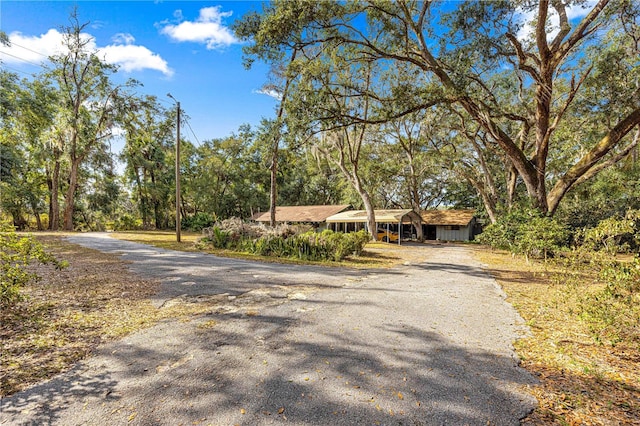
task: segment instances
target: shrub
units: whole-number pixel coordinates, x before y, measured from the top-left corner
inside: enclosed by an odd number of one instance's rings
[[[340,261],[350,255],[359,255],[370,238],[368,233],[364,231],[344,234],[326,230],[320,233],[313,231],[310,226],[302,225],[280,225],[274,228],[267,227],[263,225],[247,223],[237,218],[233,218],[218,222],[212,227],[204,229],[199,245],[210,245],[215,248],[236,250],[266,256],[295,258],[303,260],[320,261],[331,260]]]
[[[515,247],[518,253],[524,254],[527,259],[530,257],[542,257],[546,260],[549,254],[553,254],[560,250],[566,244],[569,234],[567,227],[548,217],[534,217],[527,223],[520,227],[516,236]]]
[[[35,261],[43,263],[54,263],[58,269],[66,266],[66,263],[57,261],[55,257],[46,251],[41,244],[30,236],[21,236],[16,233],[13,227],[5,223],[0,224],[0,307],[10,307],[21,299],[20,288],[30,281],[38,279],[37,275],[28,271],[28,265]]]
[[[194,216],[188,217],[183,217],[181,224],[183,228],[191,231],[198,232],[202,231],[205,228],[213,226],[216,221],[214,216],[208,213],[202,212],[197,212]]]
[[[631,210],[622,218],[608,218],[601,221],[595,227],[584,230],[581,235],[585,248],[592,250],[600,250],[610,254],[622,252],[626,252],[632,249],[637,249],[640,238],[640,211],[635,210]]]
[[[633,262],[611,262],[605,265],[600,272],[600,278],[605,285],[601,290],[581,296],[579,301],[580,317],[589,324],[589,328],[597,341],[602,341],[606,340],[613,344],[625,342],[640,349],[640,259],[636,257]]]
[[[554,219],[543,215],[536,209],[515,209],[500,218],[497,222],[486,227],[482,233],[476,237],[477,241],[495,248],[508,250],[514,254],[522,254],[526,257],[540,257],[545,259],[559,250],[566,245],[570,233],[566,226],[559,223]]]
[[[143,225],[142,220],[135,217],[129,214],[124,214],[115,221],[113,225],[113,230],[115,231],[138,230],[142,229]]]
[[[204,240],[210,244],[215,248],[222,249],[227,249],[230,241],[230,233],[221,229],[217,226],[211,228],[207,228],[202,232],[206,232],[206,237]]]

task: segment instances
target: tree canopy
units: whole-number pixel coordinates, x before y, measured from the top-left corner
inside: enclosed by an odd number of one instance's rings
[[[638,4],[630,1],[601,0],[592,5],[581,1],[493,2],[386,1],[336,2],[276,1],[264,6],[264,10],[247,16],[236,27],[237,33],[250,43],[245,49],[248,67],[254,60],[277,61],[293,49],[299,53],[288,71],[296,92],[288,106],[291,115],[299,117],[313,130],[319,131],[318,122],[328,126],[347,126],[356,123],[378,124],[391,122],[403,116],[437,107],[448,107],[466,121],[474,123],[485,138],[497,145],[519,176],[531,201],[544,213],[553,214],[568,191],[575,185],[599,172],[605,164],[616,163],[633,149],[635,142],[629,134],[640,121],[640,104],[638,100]],[[356,112],[332,108],[327,98],[365,97],[373,103],[372,111],[365,116]],[[356,76],[358,69],[369,68],[376,63],[375,84],[364,85],[356,81],[342,82],[335,78],[342,71]],[[564,156],[564,162],[550,169],[550,162],[558,155]]]

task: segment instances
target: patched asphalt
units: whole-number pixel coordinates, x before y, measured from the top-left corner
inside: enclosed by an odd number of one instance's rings
[[[133,273],[160,280],[162,286],[153,301],[160,310],[167,303],[217,301],[209,313],[188,321],[168,320],[100,348],[91,357],[78,363],[72,370],[0,401],[0,425],[255,425],[517,425],[535,406],[535,399],[525,391],[537,381],[519,366],[512,347],[513,341],[527,331],[520,316],[505,300],[500,288],[463,245],[420,245],[418,261],[390,269],[361,270],[262,263],[216,257],[208,254],[176,252],[109,238],[107,234],[81,234],[68,238],[73,242],[107,252],[121,253]]]

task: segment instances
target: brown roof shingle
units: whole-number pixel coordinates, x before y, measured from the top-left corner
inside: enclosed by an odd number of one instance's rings
[[[455,225],[466,226],[471,222],[475,214],[475,210],[429,210],[421,212],[423,223],[431,225]]]
[[[311,206],[276,206],[276,222],[304,222],[319,223],[324,222],[326,218],[349,208],[349,205],[315,205]],[[253,215],[252,220],[259,222],[270,222],[270,211],[258,213]]]

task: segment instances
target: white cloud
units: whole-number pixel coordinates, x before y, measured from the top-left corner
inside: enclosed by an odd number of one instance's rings
[[[253,93],[258,94],[265,95],[273,98],[277,100],[282,100],[282,93],[276,90],[268,88],[263,88],[258,90],[254,90]]]
[[[178,10],[173,14],[180,23],[172,24],[167,22],[163,23],[160,32],[179,42],[193,42],[206,44],[207,49],[211,50],[228,46],[232,44],[238,43],[238,41],[229,29],[222,22],[223,18],[231,16],[233,12],[221,12],[220,6],[201,8],[199,16],[195,21],[183,21],[182,12]]]
[[[156,70],[161,72],[167,76],[173,76],[173,70],[169,68],[166,61],[157,54],[152,52],[147,48],[143,46],[129,44],[125,45],[114,44],[98,49],[104,56],[106,62],[119,65],[123,71],[127,72],[140,71],[147,69]]]
[[[132,44],[135,40],[135,39],[131,34],[125,33],[118,33],[112,37],[112,41],[117,44],[123,44],[128,45]]]
[[[139,71],[147,69],[160,71],[167,76],[173,75],[173,71],[169,67],[166,61],[157,54],[142,46],[133,44],[135,39],[131,34],[119,33],[113,37],[114,44],[103,47],[97,47],[95,40],[90,34],[83,33],[81,37],[88,42],[87,49],[91,51],[96,51],[106,62],[120,66],[122,70],[126,72]],[[38,64],[46,62],[50,56],[64,54],[65,49],[63,41],[64,35],[55,29],[50,29],[47,33],[37,36],[26,36],[19,32],[10,33],[9,38],[11,43],[11,47],[1,46],[0,51],[0,60],[6,63],[19,64],[29,63]]]
[[[535,32],[534,22],[537,15],[537,8],[532,11],[520,14],[520,21],[524,24],[517,35],[518,39],[525,40]],[[588,0],[582,5],[572,5],[566,8],[567,18],[571,21],[575,19],[579,19],[587,15],[597,3],[597,0]],[[550,12],[548,18],[547,18],[550,25],[547,35],[547,40],[551,40],[559,33],[559,17],[554,8],[550,8]]]
[[[11,46],[2,46],[0,50],[7,54],[0,53],[0,60],[7,63],[15,63],[17,64],[27,62],[38,64],[48,59],[48,57],[59,54],[63,52],[63,43],[62,34],[51,28],[48,32],[39,36],[26,36],[19,32],[14,32],[9,35]]]

